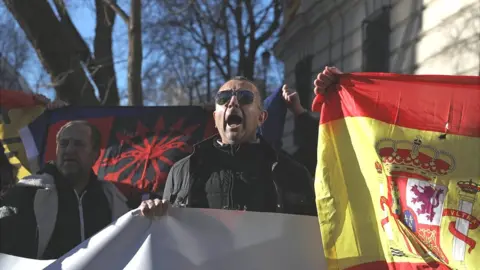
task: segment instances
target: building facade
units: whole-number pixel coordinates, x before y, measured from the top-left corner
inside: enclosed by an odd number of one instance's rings
[[[480,75],[480,1],[476,0],[286,0],[283,31],[279,40],[274,49],[275,56],[284,62],[285,81],[298,91],[303,106],[309,109],[313,96],[312,87],[315,76],[327,66],[335,66],[345,72],[386,72],[415,74]],[[296,150],[295,122],[289,113],[285,127],[283,145],[286,151],[291,152]]]

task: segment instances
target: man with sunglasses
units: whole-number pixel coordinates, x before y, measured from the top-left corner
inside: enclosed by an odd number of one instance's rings
[[[242,77],[235,77],[224,84],[217,93],[215,99],[216,103],[213,115],[219,134],[208,139],[194,146],[194,150],[192,154],[174,164],[169,173],[163,196],[165,207],[169,204],[179,207],[226,209],[265,212],[274,212],[309,215],[317,215],[314,200],[313,182],[308,172],[303,166],[282,154],[275,151],[261,136],[257,136],[257,129],[267,119],[267,112],[263,110],[262,103],[258,90],[254,83]]]

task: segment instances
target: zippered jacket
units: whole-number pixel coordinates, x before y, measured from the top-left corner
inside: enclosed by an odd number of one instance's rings
[[[163,195],[163,199],[167,200],[175,207],[204,208],[219,208],[211,206],[211,201],[209,202],[208,197],[212,197],[217,194],[208,194],[207,181],[212,185],[220,185],[227,179],[221,179],[223,174],[216,167],[220,162],[214,154],[214,141],[219,141],[219,136],[215,135],[195,145],[193,153],[175,163],[172,167],[167,178],[166,184]],[[274,198],[275,208],[270,212],[316,216],[317,212],[315,204],[315,197],[312,177],[309,174],[305,167],[279,152],[275,151],[260,135],[258,146],[264,153],[263,157],[257,156],[248,157],[255,162],[259,163],[268,174],[262,174],[264,182],[273,184],[273,194],[265,194],[265,196]],[[241,175],[248,175],[249,173],[237,172]],[[242,198],[252,194],[243,194]],[[224,190],[219,187],[215,190]],[[222,209],[232,209],[223,207]]]
[[[69,185],[67,179],[64,179],[53,164],[47,164],[46,168],[38,174],[24,178],[14,187],[8,190],[1,202],[0,211],[0,252],[17,256],[39,259],[57,259],[85,240],[89,238],[130,210],[125,197],[111,182],[98,180],[92,171],[90,182],[82,194],[77,194]]]

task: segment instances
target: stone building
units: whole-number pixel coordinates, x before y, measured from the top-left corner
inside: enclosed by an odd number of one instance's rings
[[[480,1],[476,0],[286,0],[285,5],[285,15],[282,35],[274,49],[274,55],[284,63],[285,81],[299,92],[304,107],[309,108],[313,97],[312,84],[314,77],[327,65],[333,65],[346,72],[358,72],[362,71],[404,73],[413,74],[480,75]],[[295,151],[297,145],[294,130],[295,123],[289,114],[284,133],[283,147],[289,152]]]

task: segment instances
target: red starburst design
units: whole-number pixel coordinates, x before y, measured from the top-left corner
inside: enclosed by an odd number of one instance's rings
[[[166,180],[169,170],[173,164],[191,151],[191,141],[192,135],[200,125],[185,126],[185,119],[181,118],[170,127],[166,129],[163,117],[160,117],[153,129],[149,129],[140,122],[137,123],[137,128],[135,134],[125,134],[125,132],[117,132],[116,136],[120,144],[105,151],[106,156],[101,159],[99,168],[104,170],[103,179],[111,181],[115,181],[129,184],[143,191],[157,191],[162,187]]]

